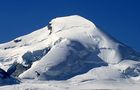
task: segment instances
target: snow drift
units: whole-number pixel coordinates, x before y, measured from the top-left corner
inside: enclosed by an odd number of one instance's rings
[[[82,81],[84,80],[99,79],[114,79],[112,80],[121,79],[125,79],[129,78],[139,80],[140,74],[140,54],[131,48],[113,38],[109,35],[100,30],[95,24],[88,20],[82,17],[77,15],[72,15],[74,16],[60,17],[56,18],[50,21],[49,25],[43,28],[24,36],[19,37],[7,43],[0,44],[0,58],[1,68],[6,70],[15,62],[20,63],[19,67],[15,76],[19,76],[21,78],[27,78],[45,80],[68,80],[66,79]]]

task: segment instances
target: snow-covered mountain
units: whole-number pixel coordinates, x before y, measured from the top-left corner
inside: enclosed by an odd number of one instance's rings
[[[6,70],[16,62],[18,62],[17,69],[13,75],[20,78],[46,80],[65,80],[76,81],[99,80],[103,80],[107,79],[112,80],[125,79],[140,80],[140,53],[139,53],[126,45],[118,41],[98,28],[95,24],[88,20],[82,17],[77,15],[72,15],[74,16],[60,17],[56,18],[50,21],[49,25],[43,28],[26,35],[19,37],[9,42],[0,45],[0,68]]]

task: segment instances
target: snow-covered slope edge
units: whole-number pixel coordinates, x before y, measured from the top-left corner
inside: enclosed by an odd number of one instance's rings
[[[74,15],[73,16],[61,17],[53,19],[48,26],[38,30],[28,35],[23,36],[16,39],[8,43],[0,44],[0,59],[2,68],[6,70],[13,62],[17,62],[21,64],[23,68],[22,69],[20,65],[20,73],[18,74],[20,78],[35,78],[43,80],[64,80],[72,78],[71,80],[78,80],[84,81],[82,80],[103,79],[122,79],[131,78],[139,81],[140,71],[140,53],[136,52],[131,48],[117,41],[99,29],[90,21],[80,16]]]

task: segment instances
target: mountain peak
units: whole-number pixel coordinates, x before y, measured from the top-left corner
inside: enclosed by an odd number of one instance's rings
[[[134,76],[137,77],[139,76],[140,66],[139,62],[140,60],[140,53],[137,53],[136,51],[129,47],[115,40],[107,34],[105,33],[97,27],[96,28],[95,24],[88,20],[80,16],[76,15],[71,15],[73,16],[59,17],[54,19],[50,21],[49,25],[43,28],[33,32],[27,35],[16,38],[16,39],[6,43],[2,44],[0,44],[0,60],[2,64],[2,68],[6,70],[15,62],[17,62],[18,66],[17,71],[15,71],[14,75],[18,76],[21,78],[33,78],[49,80],[64,80],[72,78],[75,76],[82,77],[79,74],[84,76],[89,75],[93,76],[92,75],[92,74],[97,76],[95,79],[98,79],[100,78],[105,79],[110,79],[110,75],[111,76],[113,77],[113,73],[116,73],[116,78],[122,78],[124,77],[121,77],[126,75],[132,77]],[[98,76],[97,74],[101,72],[106,75],[109,75],[106,77],[102,76]],[[123,65],[128,66],[126,67],[122,67]],[[133,75],[129,73],[130,72],[134,73],[133,74]],[[95,77],[94,76],[90,78],[91,79]],[[105,70],[106,72],[103,71]]]
[[[57,32],[61,30],[65,30],[70,29],[74,27],[95,27],[95,25],[90,21],[78,15],[70,15],[72,16],[58,17],[56,18],[51,20],[49,23],[52,27],[52,31],[55,32]]]

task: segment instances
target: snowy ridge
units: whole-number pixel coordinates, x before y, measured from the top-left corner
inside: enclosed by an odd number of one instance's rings
[[[43,28],[33,32],[27,35],[19,37],[7,43],[0,44],[0,63],[1,63],[0,67],[6,71],[14,62],[21,64],[18,69],[22,72],[14,73],[21,78],[26,78],[44,80],[61,80],[80,81],[93,80],[97,80],[112,79],[110,80],[127,79],[140,80],[140,53],[136,52],[131,48],[117,41],[110,36],[105,33],[98,28],[90,21],[82,17],[77,15],[72,15],[74,16],[60,17],[56,18],[50,21],[49,25]]]

